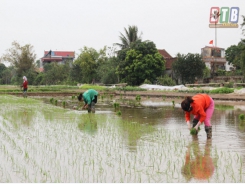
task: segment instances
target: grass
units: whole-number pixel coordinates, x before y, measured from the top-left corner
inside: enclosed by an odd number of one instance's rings
[[[87,84],[84,84],[80,86],[60,85],[47,85],[37,86],[29,85],[28,88],[28,92],[36,93],[40,93],[44,92],[49,93],[55,92],[60,93],[65,93],[70,92],[77,93],[77,94],[88,89],[94,89],[101,92],[102,91],[110,93],[115,91],[126,92],[130,92],[141,91],[143,92],[148,90],[140,88],[137,86],[127,86],[123,88],[118,87],[114,88],[111,88],[107,86],[103,86]],[[234,88],[221,87],[216,89],[212,90],[192,89],[194,90],[182,90],[176,91],[174,92],[187,93],[197,93],[218,94],[223,94],[232,93],[234,92]],[[22,93],[22,91],[20,87],[15,85],[0,85],[0,93]],[[167,93],[171,93],[171,91],[161,90],[157,91],[150,91],[155,94],[164,92],[165,94]],[[164,101],[164,96],[163,99]]]

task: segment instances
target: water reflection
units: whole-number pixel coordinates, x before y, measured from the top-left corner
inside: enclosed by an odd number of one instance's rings
[[[90,134],[95,134],[97,131],[97,122],[95,114],[84,114],[83,119],[81,119],[81,120],[78,124],[78,128],[81,130]]]
[[[240,121],[239,125],[238,126],[238,127],[241,132],[245,132],[245,121]]]
[[[193,142],[190,143],[186,152],[184,165],[182,167],[181,172],[185,178],[188,182],[193,178],[199,180],[204,180],[208,181],[211,176],[213,175],[215,168],[213,161],[213,159],[211,156],[211,148],[212,144],[211,140],[207,140],[205,146],[204,150],[203,152],[201,148],[198,140],[198,136],[193,136]]]

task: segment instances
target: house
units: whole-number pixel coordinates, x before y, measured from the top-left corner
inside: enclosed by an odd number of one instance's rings
[[[211,74],[213,77],[218,69],[225,70],[226,70],[227,60],[226,62],[225,53],[225,49],[223,48],[212,46],[206,46],[203,48],[201,48],[201,56],[203,60],[204,61],[206,66],[211,70]]]
[[[206,46],[205,47],[201,49],[201,54],[202,58],[206,65],[211,71],[211,77],[214,82],[223,81],[227,82],[231,81],[235,81],[238,82],[243,81],[244,76],[217,76],[217,70],[219,69],[227,71],[230,71],[235,69],[232,64],[229,64],[225,57],[225,49],[223,48]]]
[[[165,49],[161,49],[161,51],[159,48],[158,52],[162,55],[166,62],[165,65],[166,70],[166,74],[170,77],[172,77],[173,73],[172,75],[172,63],[175,61],[176,57],[174,59]]]
[[[64,63],[69,62],[70,66],[72,64],[75,57],[75,52],[73,51],[53,51],[49,50],[51,51],[44,51],[44,56],[40,59],[41,61],[41,66],[40,71],[44,70],[43,69],[43,66],[48,63],[55,62],[59,64],[66,64]]]

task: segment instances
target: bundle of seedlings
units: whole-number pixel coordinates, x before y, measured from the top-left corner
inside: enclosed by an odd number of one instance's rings
[[[198,135],[196,134],[200,131],[200,127],[199,126],[197,131],[195,128],[191,128],[190,133],[192,135]]]

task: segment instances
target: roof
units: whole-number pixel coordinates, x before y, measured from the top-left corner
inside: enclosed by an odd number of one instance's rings
[[[44,51],[44,57],[48,54],[49,54],[50,51],[51,51],[51,54],[52,57],[56,56],[65,57],[75,57],[75,52],[73,51],[52,51],[51,50],[49,51]]]
[[[174,58],[164,49],[160,50],[158,50],[161,55],[162,55],[166,62],[165,64],[165,68],[167,69],[171,69],[172,67],[172,63],[174,62],[175,58]]]
[[[164,49],[160,50],[158,50],[161,55],[166,59],[168,58],[172,58],[172,56]]]
[[[223,49],[224,51],[224,48],[217,47],[213,46],[206,46],[203,48],[202,49],[206,48],[210,48]]]

